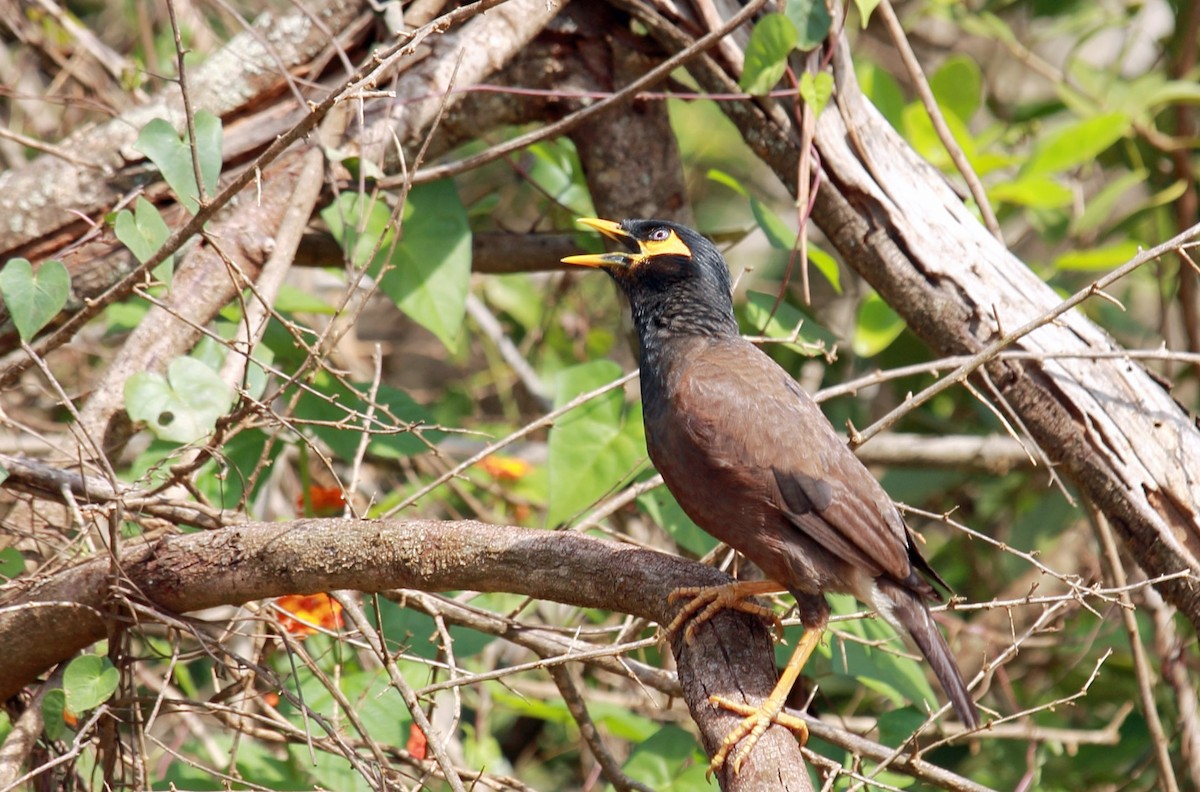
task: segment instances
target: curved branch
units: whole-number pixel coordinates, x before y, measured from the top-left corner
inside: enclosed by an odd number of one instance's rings
[[[669,622],[677,606],[666,601],[671,590],[686,585],[715,585],[729,581],[723,572],[682,558],[580,535],[474,522],[316,519],[281,523],[250,523],[218,531],[171,536],[127,550],[120,559],[122,593],[178,613],[294,593],[350,589],[375,592],[398,588],[510,592],[582,607],[612,609],[661,623]],[[122,612],[110,586],[110,560],[101,558],[61,571],[0,607],[0,645],[11,648],[0,657],[0,699],[8,698],[52,666],[107,635],[106,614]],[[755,618],[727,610],[702,627],[690,647],[679,636],[673,647],[684,697],[710,756],[740,717],[708,705],[711,693],[756,702],[768,695],[776,674],[767,626]],[[780,726],[767,731],[739,775],[720,779],[726,790],[765,788],[811,789],[795,739]]]

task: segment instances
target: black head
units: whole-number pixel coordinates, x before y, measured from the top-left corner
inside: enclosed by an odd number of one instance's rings
[[[638,219],[618,222],[587,218],[579,221],[618,243],[623,249],[607,253],[570,256],[562,260],[566,263],[603,269],[614,279],[630,300],[635,322],[645,342],[645,331],[655,328],[678,333],[701,333],[711,335],[737,334],[737,326],[733,314],[729,271],[723,257],[709,240],[690,228],[666,220]]]

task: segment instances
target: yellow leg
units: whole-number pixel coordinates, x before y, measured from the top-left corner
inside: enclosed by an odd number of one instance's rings
[[[746,600],[757,595],[783,592],[787,590],[772,580],[736,582],[720,586],[704,587],[685,587],[676,589],[669,594],[669,602],[690,597],[689,602],[678,612],[666,630],[669,636],[673,636],[685,622],[692,618],[685,631],[685,641],[690,645],[694,638],[696,629],[714,616],[722,609],[733,609],[760,616],[770,621],[777,636],[783,637],[783,624],[773,610]]]
[[[732,770],[736,774],[762,735],[774,721],[794,731],[802,744],[807,741],[808,729],[802,720],[780,714],[790,692],[806,663],[820,641],[823,630],[818,628],[808,628],[799,642],[770,695],[761,705],[755,708],[718,696],[711,696],[709,700],[714,705],[748,716],[724,738],[721,747],[710,762],[710,772],[717,772],[725,763],[732,749],[741,741],[741,745],[733,756]]]

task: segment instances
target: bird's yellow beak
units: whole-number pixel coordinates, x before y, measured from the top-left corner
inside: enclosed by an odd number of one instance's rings
[[[608,267],[612,266],[627,267],[642,257],[630,253],[617,251],[609,253],[572,255],[560,260],[564,263],[574,265],[592,267]],[[595,218],[579,218],[578,223],[594,229],[609,238],[627,247],[640,246],[635,239],[625,232],[617,222]]]

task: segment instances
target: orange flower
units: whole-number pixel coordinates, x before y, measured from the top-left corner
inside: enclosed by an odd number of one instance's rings
[[[493,455],[485,458],[478,463],[479,467],[495,480],[505,482],[517,481],[529,474],[532,469],[530,463],[515,457]]]
[[[342,512],[346,504],[345,495],[340,487],[324,487],[311,485],[308,492],[311,503],[312,516],[322,517],[335,516]],[[304,497],[302,493],[296,500],[296,509],[298,513],[304,511]]]
[[[316,633],[318,627],[326,629],[335,629],[343,626],[342,605],[325,593],[305,595],[286,595],[275,600],[277,606],[296,618],[283,614],[277,614],[280,624],[290,633],[302,638]]]
[[[427,739],[420,727],[415,723],[410,723],[410,735],[406,745],[406,749],[416,760],[423,760],[427,758],[427,750],[428,744]]]

